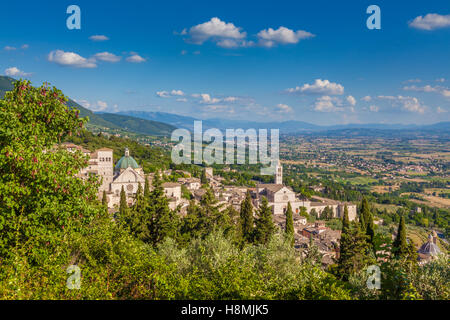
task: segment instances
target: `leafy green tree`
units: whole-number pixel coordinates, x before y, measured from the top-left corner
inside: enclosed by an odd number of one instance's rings
[[[0,261],[5,257],[17,254],[11,249],[26,246],[27,250],[25,256],[38,265],[46,260],[51,252],[55,251],[58,246],[67,239],[66,234],[81,228],[104,212],[97,199],[97,189],[99,184],[95,176],[82,181],[76,174],[87,165],[87,158],[79,151],[72,153],[56,145],[69,136],[79,134],[87,119],[79,119],[79,110],[71,109],[66,105],[67,99],[60,90],[45,84],[38,88],[32,87],[29,81],[16,81],[12,90],[6,93],[4,99],[0,100],[0,249]]]
[[[275,227],[272,216],[272,211],[268,204],[267,198],[263,196],[262,198],[261,205],[257,212],[258,217],[255,222],[255,228],[254,232],[255,236],[255,242],[261,244],[267,244],[271,238],[275,231]]]
[[[247,192],[246,197],[242,203],[241,202],[240,219],[240,224],[242,236],[243,240],[250,242],[252,239],[253,232],[254,228],[253,209],[252,201],[251,197],[250,192]]]
[[[320,254],[318,247],[315,243],[315,242],[312,236],[310,236],[309,243],[308,247],[305,253],[303,260],[306,263],[314,265],[321,265],[322,258],[322,254]]]

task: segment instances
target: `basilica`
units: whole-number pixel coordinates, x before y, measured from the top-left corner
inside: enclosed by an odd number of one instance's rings
[[[66,143],[61,146],[71,152],[79,150],[89,157],[88,166],[80,171],[81,177],[86,177],[91,173],[101,178],[101,184],[99,188],[99,197],[105,191],[107,196],[108,208],[112,208],[119,205],[120,201],[120,193],[123,188],[126,193],[128,205],[131,205],[133,201],[133,195],[136,194],[139,184],[144,186],[146,178],[142,169],[130,154],[128,148],[125,149],[124,156],[120,158],[115,167],[113,160],[113,150],[108,148],[102,148],[92,152],[79,146],[70,143]]]

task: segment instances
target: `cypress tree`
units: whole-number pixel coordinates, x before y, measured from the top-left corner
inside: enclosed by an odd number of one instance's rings
[[[124,224],[128,214],[128,207],[126,199],[126,194],[122,185],[120,196],[120,203],[118,219],[120,224]]]
[[[291,243],[293,246],[295,242],[294,235],[293,217],[293,213],[292,208],[290,202],[288,202],[288,204],[286,212],[286,216],[285,233],[288,238],[291,239]]]
[[[341,234],[340,247],[340,254],[338,262],[338,268],[339,274],[342,279],[347,280],[350,275],[361,270],[368,265],[375,263],[375,259],[370,254],[370,246],[367,241],[367,235],[361,229],[360,225],[356,223]]]
[[[108,210],[107,197],[105,189],[103,192],[102,199],[102,205],[104,209],[106,214],[108,213]]]
[[[201,176],[200,181],[201,179],[201,184],[208,184],[208,181],[206,175],[206,170],[203,170]]]
[[[405,219],[403,215],[402,215],[400,219],[396,238],[393,244],[392,250],[395,258],[403,258],[407,256],[408,252],[408,247],[406,239],[406,232]]]
[[[408,256],[407,261],[413,268],[417,267],[417,263],[418,255],[417,251],[411,239],[409,239],[408,250]]]
[[[249,242],[253,239],[251,239],[253,232],[253,227],[254,229],[253,222],[253,209],[250,192],[247,192],[246,197],[242,203],[241,202],[240,219],[240,224],[242,236],[243,240]]]
[[[258,211],[258,218],[255,223],[255,239],[257,243],[263,244],[267,244],[275,231],[275,227],[272,216],[272,211],[268,204],[268,201],[266,197],[262,197],[262,202],[260,207]]]
[[[150,193],[150,189],[148,177],[145,178],[144,191],[144,199],[148,200]]]
[[[342,225],[342,233],[346,232],[350,227],[349,215],[348,214],[348,209],[347,205],[345,205],[344,210],[343,220]]]

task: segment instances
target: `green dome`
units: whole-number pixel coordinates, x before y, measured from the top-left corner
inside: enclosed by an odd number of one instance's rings
[[[127,148],[125,151],[125,156],[122,157],[117,163],[115,167],[116,170],[125,169],[129,168],[127,167],[131,167],[134,169],[139,168],[139,166],[132,156],[129,155],[129,152]]]

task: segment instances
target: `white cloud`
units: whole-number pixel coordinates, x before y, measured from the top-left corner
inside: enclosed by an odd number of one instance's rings
[[[372,100],[373,99],[369,96],[366,96],[360,99],[366,102],[368,102]]]
[[[444,78],[439,78],[434,81],[438,82],[442,82],[441,83],[446,81],[446,79]]]
[[[21,47],[21,49],[25,50],[29,48],[29,45],[27,44],[23,44]]]
[[[6,51],[13,51],[17,49],[17,48],[10,46],[5,46],[4,49]]]
[[[169,92],[165,91],[158,91],[157,90],[156,95],[162,98],[166,98],[170,97]]]
[[[90,40],[95,41],[106,41],[110,39],[107,36],[103,35],[93,35],[89,37]]]
[[[75,102],[76,102],[82,106],[91,110],[95,112],[102,111],[106,110],[108,108],[108,104],[105,102],[100,100],[96,101],[98,102],[92,103],[87,100],[83,99],[81,100],[75,100]],[[114,109],[117,109],[117,105],[116,106],[115,104]]]
[[[184,96],[184,92],[181,90],[171,90],[170,92],[168,91],[158,91],[157,90],[156,95],[162,98],[168,98],[172,96]]]
[[[293,109],[289,106],[285,104],[278,104],[276,107],[278,112],[281,113],[289,113],[293,112]]]
[[[146,59],[135,53],[132,54],[132,55],[126,58],[126,61],[133,63],[141,63],[146,61]]]
[[[356,100],[353,96],[349,95],[346,99],[347,101],[350,106],[355,106],[356,104]]]
[[[336,95],[340,95],[344,93],[344,87],[339,84],[331,82],[327,80],[316,79],[313,84],[305,84],[301,87],[289,88],[286,92],[293,93],[315,94]]]
[[[301,40],[310,38],[316,36],[309,32],[301,30],[295,31],[282,26],[275,30],[271,28],[265,29],[260,31],[257,35],[259,39],[259,44],[266,47],[271,47],[277,44],[296,44]]]
[[[314,109],[315,111],[324,112],[335,112],[342,111],[345,109],[341,107],[341,100],[335,97],[326,96],[322,96],[317,99],[314,103]]]
[[[172,90],[171,93],[171,95],[176,96],[183,96],[184,94],[185,93],[181,90]]]
[[[209,94],[203,93],[201,95],[200,93],[201,102],[203,103],[210,104],[214,104],[220,102],[221,100],[217,98],[212,98]]]
[[[448,111],[438,106],[436,109],[436,112],[439,113],[444,113],[448,112]]]
[[[450,27],[450,15],[443,15],[432,13],[430,13],[424,16],[419,16],[410,22],[409,21],[409,26],[413,28],[430,31],[436,29]]]
[[[232,23],[227,23],[223,21],[216,17],[212,17],[210,21],[191,27],[188,33],[185,29],[181,34],[185,34],[189,33],[190,37],[187,41],[195,44],[202,44],[206,41],[210,39],[220,44],[224,47],[229,47],[234,44],[231,42],[222,42],[227,39],[232,41],[232,39],[237,40],[244,39],[246,36],[246,32],[241,32],[241,28],[237,27]]]
[[[108,106],[106,102],[102,101],[98,100],[100,101],[97,101],[97,105],[98,107],[97,111],[101,111],[105,110]]]
[[[73,52],[65,52],[61,50],[54,50],[49,53],[48,57],[48,61],[64,66],[68,66],[78,68],[96,68],[97,66],[94,59],[87,59]]]
[[[414,85],[410,86],[407,86],[403,87],[403,90],[408,91],[425,92],[437,92],[438,90],[438,88],[437,87],[433,87],[429,85],[426,85],[422,87],[418,87]]]
[[[382,100],[386,100],[390,101],[393,105],[394,106],[399,106],[404,110],[411,112],[423,114],[425,112],[426,108],[417,98],[413,97],[406,96],[402,96],[398,95],[400,96],[378,96],[378,99]]]
[[[27,76],[31,76],[31,73],[27,73],[22,71],[16,67],[10,67],[5,70],[5,75],[10,76],[22,76],[26,77]]]
[[[181,102],[186,102],[189,101],[185,98],[177,98],[176,101]]]
[[[181,55],[186,55],[188,52],[185,50],[183,50],[179,53],[181,53]]]
[[[121,59],[121,57],[108,52],[102,52],[94,55],[94,58],[97,60],[114,63],[120,61]]]
[[[428,93],[432,92],[434,93],[438,93],[445,97],[450,97],[450,90],[447,88],[441,86],[437,86],[433,87],[429,85],[427,85],[422,87],[412,86],[407,86],[403,87],[403,90],[408,91],[424,92]]]
[[[223,100],[227,102],[234,102],[240,99],[238,97],[230,96],[223,99]]]

